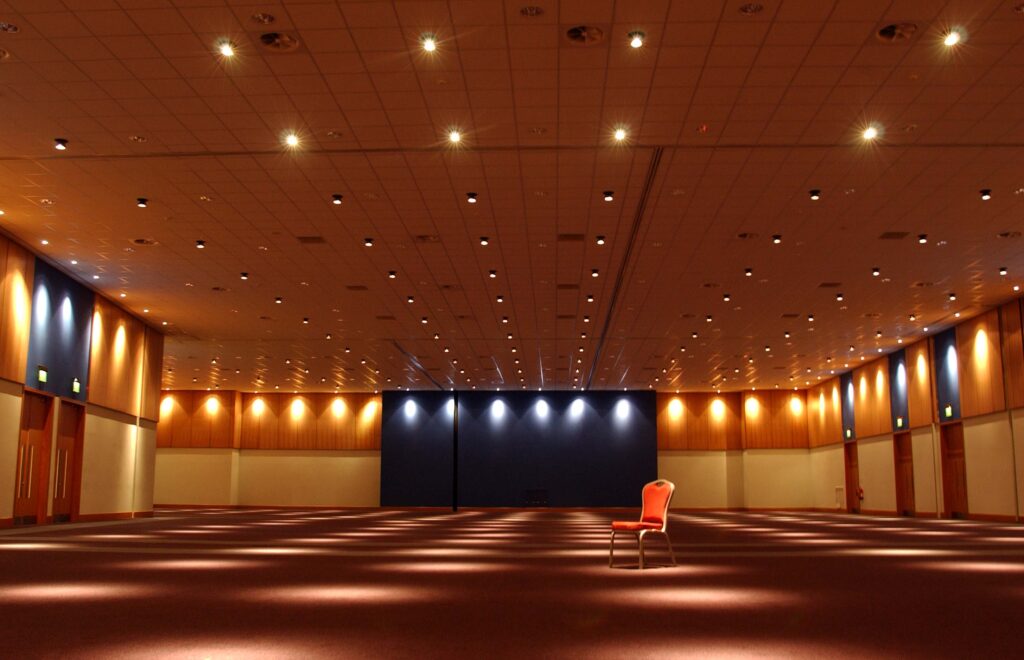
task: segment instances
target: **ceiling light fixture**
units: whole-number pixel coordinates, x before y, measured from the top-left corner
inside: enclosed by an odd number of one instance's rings
[[[496,296],[496,302],[501,303],[505,302],[504,301],[504,296],[499,294],[499,295]]]
[[[811,189],[809,192],[810,199],[814,201],[818,201],[821,196],[821,191],[818,189]]]
[[[753,274],[753,269],[751,268],[746,268],[744,272],[745,277],[751,277]]]
[[[343,200],[343,195],[341,194],[333,194],[332,197],[332,203],[335,205],[341,205]]]
[[[597,269],[592,269],[591,274],[591,275],[593,278],[597,278],[599,275],[599,270]]]
[[[730,302],[731,300],[731,294],[727,293],[723,294],[723,301],[726,302]]]
[[[599,234],[596,238],[596,244],[599,246],[603,246],[605,243],[605,236]]]
[[[1005,276],[1008,274],[1008,270],[1006,266],[1001,266],[998,271],[1000,276]]]
[[[872,124],[863,129],[862,134],[862,138],[866,141],[871,141],[875,139],[880,135],[880,131],[877,126]]]
[[[248,272],[241,272],[240,275],[240,279],[243,280],[248,280],[249,276]]]
[[[780,244],[782,241],[782,236],[778,234],[772,236],[772,240],[773,244]]]
[[[608,190],[603,192],[603,200],[606,202],[612,202],[614,199],[614,191]]]
[[[948,300],[950,301],[954,301],[958,298],[954,292],[950,292],[948,295]]]
[[[497,277],[497,271],[495,270],[489,270],[489,278],[494,279]]]
[[[434,35],[428,34],[424,34],[421,38],[421,43],[423,50],[429,53],[435,52],[437,48],[437,43],[436,39]]]
[[[908,318],[909,318],[909,321],[914,322],[918,319],[917,318],[915,314],[911,313]]]
[[[837,293],[836,296],[836,300],[839,301],[843,301],[844,299],[844,294],[842,293]]]
[[[595,299],[594,295],[590,294],[589,293],[586,299],[588,303],[592,303],[596,300]]]
[[[276,305],[277,304],[282,304],[283,302],[283,298],[281,297],[275,297],[274,301]]]
[[[644,45],[645,33],[641,31],[633,31],[628,34],[629,40],[630,38],[629,44],[632,48],[636,49],[640,48]]]
[[[871,272],[872,276],[876,277],[880,276],[880,268],[878,267],[873,267]]]
[[[617,142],[621,142],[625,140],[627,136],[627,134],[624,128],[617,128],[614,132],[613,137]]]
[[[982,201],[987,201],[991,199],[991,189],[986,188],[979,191]]]
[[[926,234],[919,234],[917,238],[919,244],[926,244],[928,241],[928,235]]]
[[[455,144],[459,143],[462,137],[460,131],[453,129],[448,132],[448,139],[450,143]]]
[[[364,246],[367,247],[372,247],[374,244],[374,239],[372,238],[366,237],[368,238],[364,238]]]
[[[217,50],[223,57],[230,58],[235,55],[235,47],[230,41],[226,40],[222,40],[218,45]]]
[[[284,139],[286,146],[293,148],[299,146],[299,137],[294,133],[288,133]]]
[[[467,201],[468,203],[473,204],[477,203],[477,193],[473,192],[468,192],[466,193]]]
[[[197,249],[205,249],[206,245],[206,244],[205,240],[196,240],[196,241],[195,245]]]
[[[397,277],[397,272],[393,270],[389,271],[388,272],[387,277],[390,279],[396,279]]]
[[[143,198],[139,197],[141,198],[137,198],[137,206],[140,208],[147,208],[148,204],[148,200],[147,198]]]
[[[946,33],[943,39],[943,44],[948,47],[952,47],[962,42],[963,35],[958,29],[953,29]]]
[[[408,296],[407,297],[407,303],[411,304],[414,303],[414,296],[410,295]]]
[[[54,148],[59,151],[65,151],[68,147],[68,140],[64,138],[55,138],[54,143]]]
[[[489,243],[489,238],[486,236],[481,236],[479,240],[481,246],[487,246]]]

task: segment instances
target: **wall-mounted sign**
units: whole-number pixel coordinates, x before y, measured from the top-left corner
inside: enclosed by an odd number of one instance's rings
[[[897,417],[896,420],[896,424],[897,428],[903,428],[904,424],[904,418],[902,417]]]
[[[81,387],[80,382],[78,378],[74,378],[72,382],[72,392],[78,395],[81,391]]]
[[[953,407],[951,404],[947,404],[944,409],[944,414],[946,418],[951,418],[953,415]]]
[[[37,369],[37,378],[39,383],[43,384],[47,383],[48,377],[48,372],[45,366],[40,365]]]

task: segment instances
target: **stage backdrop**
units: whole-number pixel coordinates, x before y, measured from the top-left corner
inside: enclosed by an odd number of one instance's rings
[[[452,504],[452,474],[457,475],[457,505],[471,507],[516,507],[527,506],[588,507],[639,506],[641,486],[657,477],[656,398],[654,392],[471,392],[458,393],[458,448],[453,454],[453,393],[385,393],[383,401],[381,500],[385,506],[444,506]]]

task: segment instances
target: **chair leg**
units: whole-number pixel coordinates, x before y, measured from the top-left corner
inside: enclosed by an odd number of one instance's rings
[[[639,570],[643,570],[645,566],[644,541],[646,530],[638,532],[639,559]]]
[[[664,534],[668,547],[670,557],[672,565],[676,566],[677,564],[670,538],[667,532],[664,532]]]
[[[609,567],[613,566],[614,547],[615,535],[615,531],[613,530],[610,537],[609,560]]]

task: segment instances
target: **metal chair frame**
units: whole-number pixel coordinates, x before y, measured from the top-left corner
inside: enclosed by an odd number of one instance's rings
[[[668,518],[668,513],[671,501],[674,495],[675,485],[669,481],[660,479],[644,485],[644,490],[652,486],[660,487],[667,483],[671,491],[665,502],[664,509],[662,513],[662,528],[655,528],[635,530],[628,530],[630,534],[634,534],[637,538],[640,570],[645,569],[645,548],[644,544],[645,536],[649,533],[661,534],[666,540],[672,567],[677,565],[670,538],[667,532]],[[609,567],[614,567],[614,546],[616,534],[621,531],[625,533],[627,530],[619,530],[612,529],[610,538],[609,559]],[[644,514],[642,507],[641,512],[641,522]]]

